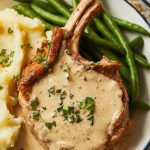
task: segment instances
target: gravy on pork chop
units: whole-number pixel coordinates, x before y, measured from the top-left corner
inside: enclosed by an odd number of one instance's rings
[[[27,124],[36,138],[43,147],[48,150],[86,150],[107,149],[113,145],[121,136],[127,126],[129,117],[128,114],[128,97],[119,74],[120,65],[116,62],[109,61],[107,58],[103,58],[100,62],[96,63],[85,60],[79,53],[79,43],[81,35],[89,21],[101,10],[101,4],[92,0],[82,0],[64,28],[56,28],[52,31],[51,42],[43,42],[41,50],[24,70],[22,79],[19,84],[19,100],[23,110],[23,115]],[[48,68],[50,73],[45,74]],[[81,7],[85,3],[85,8]],[[42,55],[43,59],[39,59]]]

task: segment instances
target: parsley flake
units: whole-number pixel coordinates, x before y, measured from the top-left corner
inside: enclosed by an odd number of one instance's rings
[[[40,55],[32,61],[35,61],[33,62],[41,63],[41,62],[46,60],[46,57],[45,57],[41,55]]]
[[[84,77],[84,81],[87,81],[87,77],[85,75]]]
[[[36,110],[37,107],[39,103],[37,99],[38,98],[31,100],[30,105],[30,106],[32,110]]]
[[[21,48],[24,49],[29,49],[33,48],[30,43],[25,43],[21,45]]]
[[[8,30],[8,34],[13,34],[14,32],[9,26]]]
[[[64,98],[65,99],[67,95],[66,91],[64,91],[60,94],[60,98],[61,102],[60,105],[64,104],[63,103]]]
[[[69,95],[70,99],[73,99],[74,96],[71,92]]]
[[[64,72],[67,79],[69,80],[70,76],[70,69],[67,63],[66,62],[63,69],[63,73]]]
[[[33,62],[42,63],[43,61],[43,65],[47,70],[50,63],[46,58],[45,56],[40,55],[32,61],[35,61]]]
[[[11,51],[9,56],[12,58],[14,57],[15,51]]]
[[[7,50],[6,49],[2,49],[0,53],[0,63],[3,67],[7,67],[11,65],[13,61],[12,60],[13,56],[14,58],[14,53],[16,52],[12,51],[11,50],[10,54],[6,54]]]
[[[36,110],[38,111],[33,111],[32,114],[32,118],[37,121],[39,121],[40,117],[41,117],[40,112],[40,110]]]
[[[41,51],[41,48],[37,48],[36,54],[37,53]]]
[[[71,54],[69,50],[67,48],[65,51],[68,56],[72,55]]]
[[[56,86],[52,86],[48,91],[49,95],[50,98],[52,95],[55,95],[55,90],[56,92],[55,87]]]
[[[44,110],[48,109],[46,107],[42,107],[43,111]]]
[[[18,75],[14,76],[13,75],[13,80],[16,84],[22,77],[22,73],[21,71]]]
[[[3,88],[0,84],[0,92]]]
[[[78,110],[73,106],[69,106],[65,105],[60,107],[56,110],[60,113],[61,113],[61,115],[64,119],[65,120],[69,121],[71,123],[78,123],[82,121],[81,117],[80,116],[80,110]]]
[[[56,127],[56,121],[52,121],[54,122],[46,122],[45,125],[47,128],[51,130],[53,127]]]
[[[53,46],[53,43],[49,40],[47,40],[46,43],[46,48],[49,48]]]
[[[57,88],[56,93],[61,93],[62,89],[58,89]]]
[[[93,98],[91,97],[87,97],[83,99],[80,103],[80,109],[87,109],[89,112],[87,116],[87,121],[88,119],[91,123],[91,125],[94,125],[94,114],[95,102]]]

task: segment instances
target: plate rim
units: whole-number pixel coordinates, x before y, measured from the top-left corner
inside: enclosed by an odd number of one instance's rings
[[[132,10],[133,9],[138,13],[148,26],[150,30],[150,24],[144,15],[138,10],[129,2],[127,1],[129,0],[124,0],[131,8],[132,6]]]
[[[146,0],[142,0],[143,3],[149,7],[150,7],[150,3]]]
[[[130,3],[129,4],[128,0],[124,0],[124,2],[126,2],[132,9],[136,11],[136,14],[137,12],[140,16],[148,26],[150,30],[150,24],[144,15],[138,10]],[[148,149],[150,146],[150,138],[147,143],[144,147],[143,150],[148,150]]]

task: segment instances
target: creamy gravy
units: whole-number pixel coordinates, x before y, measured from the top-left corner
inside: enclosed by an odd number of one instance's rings
[[[39,139],[45,143],[45,147],[51,150],[59,150],[63,149],[72,150],[90,150],[103,149],[104,144],[107,140],[107,134],[109,125],[115,117],[122,109],[122,102],[121,100],[122,92],[116,82],[104,76],[93,71],[87,71],[80,65],[73,62],[71,58],[68,55],[64,54],[63,55],[50,73],[34,85],[32,92],[32,97],[33,99],[37,97],[39,101],[38,109],[41,110],[41,116],[42,120],[36,122],[35,130]],[[57,89],[61,89],[66,91],[67,95],[64,100],[64,105],[66,105],[78,107],[80,101],[87,96],[91,97],[95,97],[94,125],[92,127],[87,119],[87,110],[81,111],[81,116],[83,120],[79,123],[70,123],[66,121],[58,114],[53,118],[55,114],[55,110],[60,106],[60,94],[57,94],[49,96],[48,90],[53,86]],[[34,150],[32,149],[40,150],[44,150],[37,141],[24,124],[23,124],[21,133],[20,137],[13,150],[21,150],[19,149],[28,150]],[[45,122],[51,122],[56,120],[56,126],[50,130],[45,127]],[[67,79],[68,75],[62,70],[66,69],[66,62],[69,69],[69,80]],[[68,95],[71,93],[74,95],[71,100]],[[46,110],[43,110],[42,107],[46,107]],[[19,114],[21,117],[21,112],[19,109]]]
[[[10,149],[11,150],[44,150],[44,148],[42,148],[42,147],[34,137],[25,124],[24,122],[21,129],[21,132],[19,138],[16,143],[14,148]]]
[[[21,126],[21,130],[18,140],[17,138],[17,142],[15,144],[14,148],[10,148],[9,150],[44,150],[44,149],[35,138],[28,128],[25,122],[27,122],[23,119],[23,122]],[[17,105],[14,110],[14,112],[11,112],[16,115],[15,116],[19,117],[18,116],[23,118],[22,112],[22,110],[20,106],[18,105]]]
[[[32,99],[38,98],[39,103],[38,110],[41,110],[41,119],[36,122],[34,129],[36,133],[38,138],[44,143],[47,149],[56,150],[60,150],[64,149],[71,150],[90,150],[103,149],[104,145],[107,140],[107,134],[109,125],[122,109],[123,108],[122,99],[122,92],[117,82],[108,78],[103,75],[91,70],[87,72],[83,66],[74,62],[65,52],[60,58],[60,59],[55,66],[48,75],[44,77],[33,86],[32,93]],[[55,117],[54,116],[58,107],[60,107],[60,94],[57,94],[49,96],[48,90],[55,85],[55,89],[61,89],[67,93],[67,96],[63,99],[63,104],[65,105],[78,107],[80,101],[81,101],[86,97],[93,97],[95,100],[94,121],[94,125],[92,127],[87,119],[87,114],[88,114],[86,110],[81,110],[80,115],[83,120],[79,123],[71,123],[68,121],[64,121],[64,119],[61,115],[57,113]],[[56,121],[56,127],[53,127],[50,131],[45,125],[46,122],[51,122]],[[66,65],[69,72],[69,78],[64,68],[66,69]],[[68,96],[71,92],[74,95],[72,99]],[[42,107],[46,107],[46,110],[43,110]],[[84,80],[86,76],[86,81]],[[30,148],[27,149],[30,150]]]

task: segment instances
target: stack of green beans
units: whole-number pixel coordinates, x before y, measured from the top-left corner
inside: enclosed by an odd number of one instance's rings
[[[129,95],[131,100],[130,103],[132,108],[144,109],[145,110],[150,109],[149,105],[148,105],[141,101],[137,101],[139,94],[139,84],[138,69],[137,65],[140,65],[141,67],[150,68],[150,65],[147,60],[145,56],[137,50],[142,48],[144,44],[143,38],[140,36],[135,38],[135,39],[129,43],[125,36],[121,30],[123,28],[127,30],[133,31],[143,35],[150,36],[150,33],[142,27],[136,24],[120,19],[113,17],[104,10],[103,9],[100,16],[94,18],[92,24],[88,26],[83,34],[82,41],[82,47],[84,47],[84,41],[88,41],[92,46],[87,46],[95,48],[87,48],[86,47],[87,51],[81,50],[81,54],[89,60],[94,61],[99,61],[102,56],[106,56],[111,60],[118,61],[122,65],[120,69],[120,73],[123,79],[127,89]],[[71,14],[71,10],[75,9],[79,1],[80,0],[72,0],[72,6],[68,7],[62,1],[58,0],[48,0],[45,2],[41,0],[14,0],[22,3],[16,4],[13,8],[20,13],[31,18],[37,18],[41,20],[45,24],[46,30],[51,30],[55,26],[59,26],[61,27],[65,25],[67,21]]]

